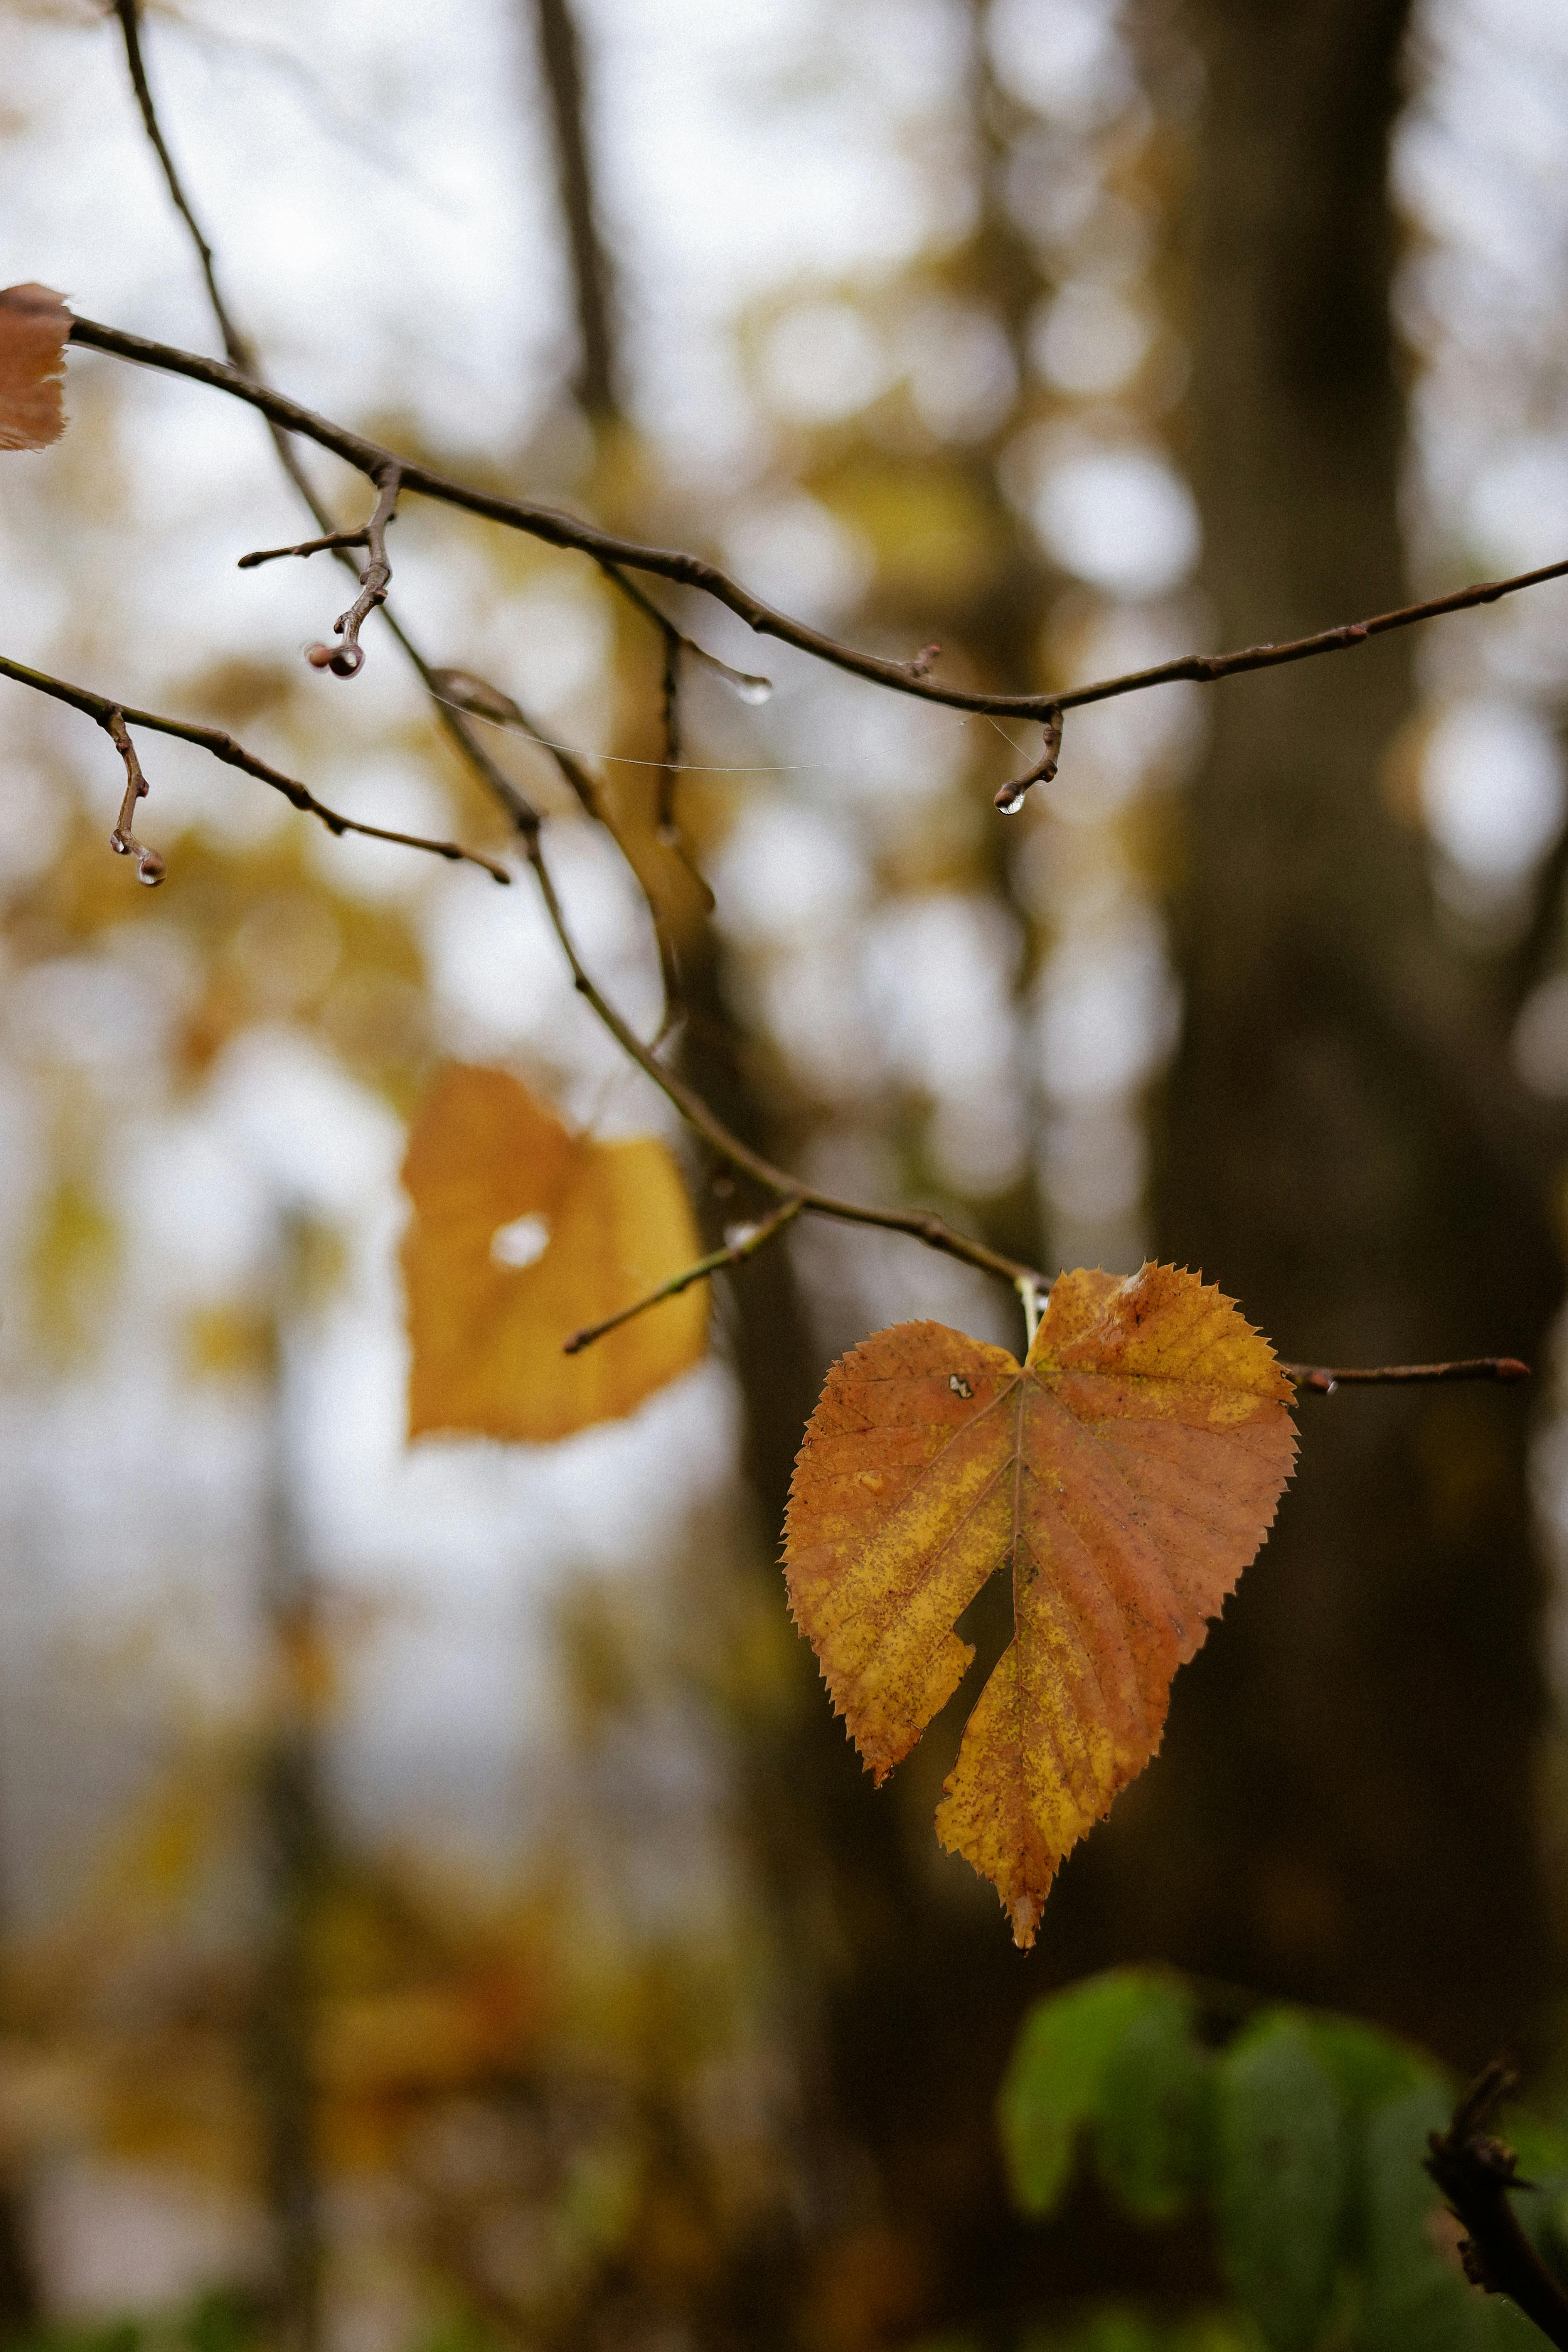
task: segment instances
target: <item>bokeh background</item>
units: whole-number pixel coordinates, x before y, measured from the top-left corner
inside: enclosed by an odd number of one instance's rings
[[[673,1133],[668,1109],[595,1026],[524,885],[325,833],[199,753],[149,740],[143,830],[171,868],[156,893],[107,851],[122,779],[89,721],[5,685],[0,1046],[0,2320],[8,2337],[135,2323],[213,2350],[253,2332],[305,2347],[1016,2344],[1110,2285],[1201,2308],[1213,2257],[1189,2232],[1131,2239],[1088,2195],[1048,2231],[1009,2217],[991,2108],[1018,2016],[1038,1992],[1111,1960],[1166,1958],[1226,1986],[1355,2009],[1467,2065],[1510,2043],[1556,2097],[1568,1788],[1557,1731],[1568,1437],[1554,1383],[1568,1143],[1563,584],[1317,663],[1075,715],[1058,777],[1007,821],[990,803],[1024,734],[881,694],[674,601],[713,652],[774,680],[765,704],[690,675],[679,814],[718,902],[710,921],[651,834],[660,646],[582,561],[411,504],[395,531],[395,606],[433,659],[488,677],[596,770],[680,937],[684,1066],[752,1140],[840,1192],[930,1205],[1040,1265],[1201,1265],[1294,1360],[1351,1363],[1515,1352],[1539,1368],[1531,1387],[1305,1399],[1300,1469],[1267,1549],[1175,1695],[1163,1756],[1062,1874],[1030,1957],[930,1824],[957,1717],[874,1795],[789,1624],[775,1557],[789,1465],[826,1363],[881,1323],[928,1314],[1016,1346],[1012,1295],[901,1239],[809,1223],[715,1291],[710,1359],[635,1415],[546,1450],[404,1440],[398,1169],[409,1112],[443,1059],[503,1064],[598,1134]],[[408,452],[722,560],[776,604],[903,661],[940,643],[944,674],[1017,691],[1328,625],[1568,552],[1568,20],[1551,0],[186,0],[144,11],[153,89],[232,302],[277,383]],[[0,650],[121,698],[222,725],[356,815],[510,849],[379,623],[353,687],[300,660],[344,599],[326,561],[238,573],[237,556],[308,528],[258,418],[193,386],[75,353],[62,442],[0,463]],[[141,130],[116,23],[87,0],[10,0],[0,16],[0,282],[41,278],[88,315],[202,351],[219,349],[195,257]],[[625,869],[538,750],[496,730],[492,755],[547,811],[552,856],[593,969],[645,1029],[659,1015],[655,940]],[[700,1212],[715,1237],[757,1204],[683,1142]],[[362,488],[311,457],[345,520]]]

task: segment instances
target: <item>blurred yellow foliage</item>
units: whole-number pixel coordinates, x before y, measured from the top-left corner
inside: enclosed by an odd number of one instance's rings
[[[409,1435],[452,1432],[542,1443],[634,1411],[649,1394],[699,1361],[706,1347],[707,1299],[700,1286],[653,1307],[575,1356],[562,1352],[573,1334],[633,1304],[693,1263],[700,1246],[680,1176],[666,1146],[652,1137],[605,1144],[571,1132],[507,1073],[457,1065],[444,1073],[425,1100],[410,1139],[403,1178],[416,1212],[403,1247],[411,1351]]]

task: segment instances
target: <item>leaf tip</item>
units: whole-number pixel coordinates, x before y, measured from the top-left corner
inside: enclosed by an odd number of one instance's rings
[[[1024,1952],[1033,1948],[1037,1926],[1043,1909],[1043,1903],[1040,1897],[1030,1892],[1016,1897],[1008,1908],[1015,1946]]]

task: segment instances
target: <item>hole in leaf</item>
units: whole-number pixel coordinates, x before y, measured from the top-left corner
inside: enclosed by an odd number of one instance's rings
[[[536,1214],[525,1214],[499,1228],[491,1238],[490,1254],[493,1263],[514,1268],[523,1268],[532,1264],[542,1255],[551,1237],[548,1221]]]

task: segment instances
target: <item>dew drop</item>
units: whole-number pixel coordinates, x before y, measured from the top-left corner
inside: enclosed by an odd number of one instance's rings
[[[765,677],[742,672],[700,646],[690,646],[687,649],[695,655],[701,664],[721,677],[742,701],[753,706],[764,704],[774,691],[773,681]]]
[[[1023,787],[1014,787],[1005,791],[996,797],[994,803],[999,813],[1005,815],[1015,815],[1023,809],[1026,795]]]

